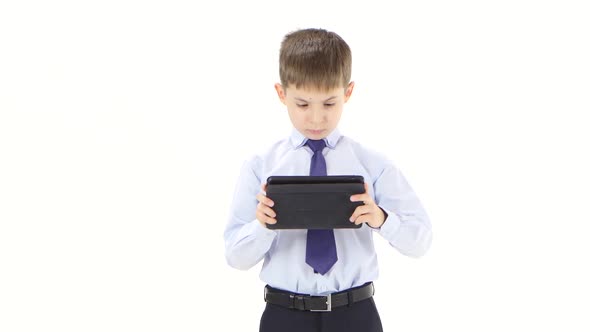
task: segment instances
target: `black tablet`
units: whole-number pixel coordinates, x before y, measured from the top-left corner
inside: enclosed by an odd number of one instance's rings
[[[270,176],[267,180],[266,194],[274,203],[273,209],[276,214],[277,223],[273,225],[267,224],[268,229],[325,229],[348,228],[360,228],[361,226],[350,222],[349,218],[357,207],[363,204],[363,202],[350,202],[350,195],[364,193],[364,177],[357,175],[334,175],[332,176]]]

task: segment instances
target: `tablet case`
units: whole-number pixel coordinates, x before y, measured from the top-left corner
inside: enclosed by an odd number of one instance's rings
[[[363,202],[350,202],[350,195],[365,193],[364,177],[356,175],[331,176],[270,176],[267,180],[266,194],[274,203],[273,209],[276,214],[277,223],[273,225],[267,224],[268,229],[325,229],[348,228],[359,228],[363,225],[356,225],[348,220],[358,206],[363,205]]]

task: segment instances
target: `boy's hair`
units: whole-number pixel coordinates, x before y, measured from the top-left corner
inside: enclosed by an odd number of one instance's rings
[[[289,85],[293,85],[297,88],[304,87],[314,88],[325,90],[347,86],[350,81],[351,75],[352,57],[350,48],[344,40],[337,34],[323,29],[302,29],[290,33],[285,36],[281,44],[279,62],[279,71],[281,83],[286,89]]]

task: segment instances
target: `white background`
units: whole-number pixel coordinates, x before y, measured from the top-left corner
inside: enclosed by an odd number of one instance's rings
[[[231,269],[224,260],[223,231],[241,163],[262,146],[288,135],[291,124],[272,87],[278,79],[278,50],[283,35],[297,28],[320,27],[338,32],[352,47],[355,91],[345,109],[340,128],[343,133],[389,156],[401,168],[428,210],[434,227],[434,245],[423,259],[406,258],[378,239],[381,273],[375,297],[386,331],[515,331],[519,330],[588,331],[590,239],[588,131],[590,104],[590,11],[583,1],[408,1],[383,4],[366,1],[305,1],[257,3],[252,1],[117,1],[3,1],[0,5],[0,331],[257,331],[263,304],[259,265],[246,272]]]

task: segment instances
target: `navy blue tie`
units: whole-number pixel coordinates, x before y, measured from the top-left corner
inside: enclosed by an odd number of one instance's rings
[[[314,271],[323,275],[328,272],[338,259],[337,254],[334,234],[332,229],[322,230],[314,230],[307,230],[306,263],[315,269]],[[314,153],[311,160],[310,171],[311,176],[323,176],[327,175],[325,159],[322,152],[326,145],[323,140],[308,140],[306,144],[309,146]]]

